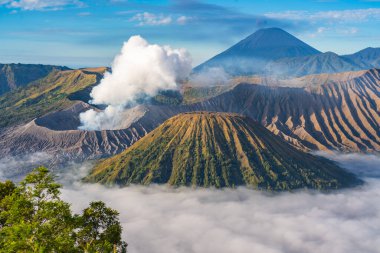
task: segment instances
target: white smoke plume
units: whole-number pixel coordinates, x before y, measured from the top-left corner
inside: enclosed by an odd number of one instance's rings
[[[118,129],[121,124],[123,120],[122,114],[123,110],[123,106],[117,106],[109,105],[102,111],[98,111],[91,109],[85,112],[80,114],[81,125],[78,129],[87,130],[111,130]]]
[[[82,124],[81,129],[89,129],[93,130],[102,129],[106,129],[103,124],[109,125],[118,121],[118,116],[123,107],[145,96],[155,96],[160,90],[171,89],[176,89],[179,82],[186,79],[189,75],[192,68],[190,54],[184,49],[173,49],[168,46],[161,46],[154,44],[150,44],[140,36],[132,36],[123,46],[120,54],[115,57],[112,66],[112,73],[106,73],[100,84],[93,88],[91,95],[93,104],[103,104],[111,107],[103,112],[97,112],[93,110],[88,111],[80,115]]]

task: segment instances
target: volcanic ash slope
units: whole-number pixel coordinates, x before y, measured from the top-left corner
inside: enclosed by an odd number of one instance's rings
[[[287,190],[301,188],[324,189],[334,189],[352,186],[362,182],[353,175],[345,171],[329,160],[301,152],[294,148],[259,124],[247,117],[226,113],[196,112],[181,114],[171,118],[122,153],[97,164],[91,173],[85,180],[91,182],[98,182],[109,185],[148,184],[152,183],[167,184],[177,186],[225,187],[234,187],[239,185],[268,190]]]

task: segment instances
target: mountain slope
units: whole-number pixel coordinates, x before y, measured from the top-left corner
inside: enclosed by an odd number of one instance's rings
[[[353,54],[344,56],[345,57],[353,61],[354,61],[359,65],[360,65],[364,68],[380,68],[380,48],[373,48],[369,47],[364,49]]]
[[[66,108],[73,104],[73,100],[86,100],[89,92],[88,89],[97,83],[101,78],[105,68],[85,70],[87,69],[77,70],[53,71],[47,76],[32,83],[26,87],[21,87],[0,97],[0,128],[26,122],[50,112]],[[86,90],[88,92],[80,92]]]
[[[273,132],[298,147],[313,150],[326,150],[330,149],[342,151],[358,152],[363,151],[367,152],[380,151],[380,70],[360,71],[361,75],[352,74],[353,78],[344,81],[342,74],[332,74],[330,79],[319,84],[304,88],[272,87],[248,84],[240,84],[230,91],[203,102],[204,110],[213,110],[240,113],[246,115],[259,122]],[[303,81],[307,84],[316,80],[316,76],[310,76],[310,80],[304,76]],[[340,75],[341,79],[335,77]]]
[[[99,163],[87,178],[88,181],[110,184],[126,185],[133,183],[137,184],[166,183],[177,186],[230,187],[245,185],[256,188],[271,190],[287,190],[301,188],[326,189],[333,189],[351,186],[361,182],[352,175],[328,160],[298,151],[255,122],[246,117],[223,113],[198,112],[194,113],[181,114],[168,120],[132,146],[123,153]]]
[[[25,125],[15,126],[0,130],[0,156],[14,155],[44,151],[56,157],[63,153],[65,158],[69,160],[84,160],[108,156],[119,153],[171,117],[184,112],[199,111],[213,111],[237,113],[250,117],[292,145],[303,150],[335,150],[345,152],[380,152],[380,70],[374,70],[365,71],[307,76],[282,82],[280,87],[243,83],[235,85],[226,89],[212,89],[206,92],[209,96],[199,96],[197,91],[189,91],[185,97],[188,104],[178,105],[140,105],[125,111],[125,120],[119,130],[87,131],[77,130],[79,123],[79,113],[89,108],[88,104],[73,105],[66,110],[59,110],[36,119]]]
[[[227,73],[233,76],[256,75],[256,74],[269,76],[273,75],[280,76],[297,77],[305,75],[325,73],[333,73],[362,70],[366,70],[380,67],[380,48],[367,48],[353,54],[340,56],[332,52],[323,53],[310,46],[283,30],[278,28],[268,28],[259,30],[226,50],[198,66],[194,68],[194,72],[200,72],[209,68],[222,68]]]
[[[148,130],[152,123],[159,123],[178,113],[189,111],[213,111],[239,113],[248,116],[257,121],[274,133],[298,148],[308,150],[334,150],[346,152],[380,152],[380,70],[374,69],[365,71],[315,75],[294,79],[288,81],[284,80],[280,87],[274,87],[269,84],[261,85],[242,83],[229,88],[223,93],[196,103],[178,107],[158,107],[146,106],[144,116],[134,122],[141,122]]]
[[[194,69],[194,71],[200,71],[204,69],[215,67],[222,68],[228,73],[232,75],[240,75],[261,73],[268,62],[279,59],[284,58],[305,56],[318,54],[320,52],[283,30],[278,28],[268,28],[259,30],[225,51],[217,55]]]
[[[54,71],[61,70],[70,70],[66,67],[46,65],[32,64],[0,64],[0,95],[5,93],[27,85],[34,81],[42,78],[46,76],[50,73]]]
[[[313,74],[328,73],[335,73],[351,71],[356,71],[364,69],[362,66],[347,58],[343,57],[331,52],[323,53],[304,57],[288,58],[280,59],[276,61],[270,62],[266,67],[266,74],[273,76],[283,76],[287,77],[292,76],[301,76]]]

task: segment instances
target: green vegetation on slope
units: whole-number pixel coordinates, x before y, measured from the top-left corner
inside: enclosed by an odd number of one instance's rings
[[[0,182],[0,252],[95,252],[126,252],[127,244],[121,240],[122,228],[118,219],[118,212],[108,207],[101,201],[91,202],[89,206],[83,210],[82,215],[73,215],[70,209],[70,205],[60,199],[60,185],[55,182],[47,169],[42,167],[36,169],[31,173],[17,186],[12,181]]]
[[[26,86],[32,82],[42,78],[46,76],[53,71],[66,70],[70,69],[66,67],[46,65],[34,64],[0,64],[0,95],[20,87]]]
[[[44,78],[36,81],[25,87],[19,88],[0,97],[0,128],[27,122],[28,121],[52,111],[63,109],[73,104],[73,100],[83,100],[88,99],[89,89],[99,81],[105,68],[98,68],[100,69],[80,70],[54,71]]]
[[[85,181],[98,182],[109,185],[147,184],[154,183],[167,183],[174,186],[233,187],[240,185],[269,190],[287,190],[301,188],[326,189],[335,189],[355,185],[362,182],[352,174],[345,171],[329,160],[301,152],[288,144],[249,118],[232,114],[220,113],[198,112],[200,113],[186,113],[173,117],[151,132],[122,153],[97,164]]]
[[[219,85],[217,86],[188,86],[183,88],[183,103],[186,104],[190,104],[198,102],[214,97],[227,91],[233,87],[233,85]]]
[[[151,103],[157,105],[177,105],[181,104],[183,100],[182,96],[180,92],[175,90],[161,90],[163,91],[159,91],[157,95],[152,98],[151,99]]]

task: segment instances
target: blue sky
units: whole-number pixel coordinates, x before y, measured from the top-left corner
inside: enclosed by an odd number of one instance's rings
[[[0,0],[0,62],[11,62],[56,64],[76,67],[110,65],[114,55],[118,53],[124,41],[133,35],[140,35],[146,38],[149,42],[187,48],[192,55],[196,65],[227,48],[258,29],[266,27],[280,27],[295,35],[307,43],[322,51],[333,51],[339,54],[349,54],[369,46],[380,47],[380,1],[372,0],[365,1],[303,0],[282,1],[268,0],[226,0],[222,1],[208,0],[153,0],[149,1],[113,0]]]

